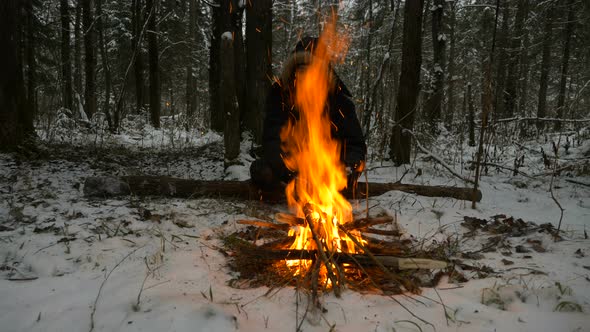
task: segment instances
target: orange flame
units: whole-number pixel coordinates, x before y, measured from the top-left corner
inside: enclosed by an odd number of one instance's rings
[[[337,35],[335,14],[331,20],[326,26],[304,70],[300,68],[296,74],[294,103],[299,112],[299,121],[290,121],[281,131],[282,148],[285,153],[283,158],[286,166],[297,174],[296,178],[287,185],[286,194],[289,206],[300,217],[305,217],[304,206],[308,203],[312,203],[316,210],[314,217],[314,229],[318,234],[325,249],[331,251],[355,252],[354,243],[338,230],[338,225],[352,221],[352,206],[339,192],[347,186],[345,167],[340,159],[342,145],[339,141],[331,137],[331,121],[326,103],[331,90],[335,88],[335,78],[330,64],[342,59],[348,45],[348,38]],[[311,230],[308,225],[304,227],[297,227],[292,232],[296,238],[290,249],[299,249],[312,250],[317,249],[311,235]]]

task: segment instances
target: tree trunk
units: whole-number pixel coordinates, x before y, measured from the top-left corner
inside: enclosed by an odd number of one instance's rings
[[[575,9],[573,0],[568,0],[567,5],[567,16],[566,27],[564,33],[564,40],[562,60],[560,79],[559,93],[558,96],[557,111],[556,118],[563,118],[565,111],[566,85],[568,78],[568,73],[570,53],[571,39],[574,27],[574,11]],[[561,130],[562,122],[556,122],[554,127],[555,131]]]
[[[68,0],[61,0],[60,3],[61,25],[61,58],[62,80],[62,103],[63,107],[73,112],[72,74],[72,66],[70,54],[70,20]]]
[[[526,14],[527,4],[528,0],[518,0],[517,10],[515,18],[514,28],[512,32],[510,43],[510,48],[508,58],[507,76],[505,92],[503,97],[505,114],[508,117],[512,117],[518,109],[516,109],[517,103],[517,80],[521,77],[518,71],[519,67],[518,64],[520,57],[520,52],[522,52],[522,41],[523,25]]]
[[[194,62],[194,54],[196,47],[196,17],[197,7],[196,0],[189,0],[189,14],[187,34],[187,54],[186,77],[186,124],[188,129],[193,122],[193,118],[195,113],[196,103],[196,87],[193,70]]]
[[[449,20],[450,20],[449,26],[450,32],[449,31],[450,45],[448,66],[447,85],[447,103],[446,112],[444,118],[448,128],[452,125],[454,115],[455,111],[455,77],[456,37],[455,33],[456,19],[456,15],[457,5],[455,0],[454,2],[450,3],[450,16]]]
[[[517,108],[520,114],[531,115],[527,112],[527,108],[529,93],[528,89],[530,77],[530,62],[535,59],[531,55],[530,49],[529,51],[531,35],[527,27],[529,24],[528,17],[530,9],[530,2],[527,0],[526,3],[524,23],[525,28],[523,30],[523,46],[520,55],[520,62],[519,75],[520,77],[518,87],[518,91],[519,99]]]
[[[112,84],[111,75],[106,47],[106,43],[104,35],[104,19],[102,11],[102,0],[96,0],[97,2],[96,12],[97,16],[97,28],[99,40],[99,45],[101,56],[105,85],[105,94],[104,101],[103,110],[102,110],[106,117],[110,131],[113,132],[116,130],[115,126],[118,127],[118,123],[113,123],[110,112],[110,106],[111,88]]]
[[[224,32],[221,38],[220,52],[221,58],[220,57],[221,71],[220,90],[224,92],[220,100],[221,110],[225,116],[224,140],[225,154],[225,168],[235,163],[239,154],[240,146],[239,113],[237,93],[235,83],[234,42],[232,32]]]
[[[249,181],[208,181],[184,179],[161,176],[126,176],[122,177],[87,177],[84,184],[84,195],[88,197],[107,197],[133,194],[139,196],[168,196],[190,198],[210,197],[225,198],[236,198],[256,200],[262,199],[272,201],[281,201],[285,199],[285,194],[283,190],[276,192],[262,192]],[[366,182],[359,182],[356,192],[357,197],[360,192],[363,196],[367,191],[369,197],[382,195],[390,191],[400,191],[428,197],[448,197],[463,200],[471,200],[475,192],[476,201],[481,201],[482,194],[479,190],[474,192],[473,188],[440,186],[430,186],[413,184],[391,183],[368,183],[368,191]],[[352,190],[345,190],[341,193],[348,199],[354,198]]]
[[[469,139],[468,144],[472,147],[476,145],[475,138],[475,112],[474,103],[472,95],[472,87],[471,83],[467,83],[467,100],[469,112],[468,114],[469,130]]]
[[[144,96],[144,69],[143,54],[141,46],[142,42],[141,33],[144,23],[141,13],[142,4],[142,0],[132,0],[131,10],[132,14],[132,51],[137,53],[134,60],[134,71],[136,95],[136,113],[139,114],[144,106],[145,97]]]
[[[390,154],[392,159],[396,165],[406,164],[410,163],[411,139],[411,135],[402,132],[405,128],[412,131],[413,127],[417,100],[420,88],[419,84],[420,78],[421,54],[422,32],[422,12],[423,0],[407,1],[404,8],[404,20],[402,54],[402,66],[400,78],[400,86],[398,92],[398,103],[396,108],[395,123],[390,142]]]
[[[37,76],[36,78],[37,66],[35,56],[35,52],[36,48],[33,5],[33,0],[26,0],[25,5],[25,19],[26,23],[25,50],[27,69],[27,89],[26,106],[25,111],[21,113],[23,129],[26,135],[34,135],[34,126],[33,121],[34,117],[37,112],[37,100],[36,96]]]
[[[262,130],[264,115],[264,110],[268,92],[270,88],[272,73],[272,0],[259,0],[247,2],[246,44],[247,76],[246,86],[247,90],[246,95],[247,103],[242,116],[246,128],[251,131],[257,144],[262,143]]]
[[[509,28],[510,12],[510,6],[508,1],[501,1],[502,13],[502,26],[497,40],[498,48],[498,54],[496,66],[495,81],[494,105],[494,119],[497,119],[506,116],[503,102],[505,93],[506,73],[506,63],[507,57],[506,46],[509,33],[508,28]]]
[[[551,5],[546,8],[542,46],[542,59],[540,69],[540,84],[538,96],[537,117],[539,118],[543,118],[547,116],[546,107],[547,92],[551,62],[552,31],[553,17],[553,9]],[[544,121],[537,121],[537,128],[541,131],[544,127]]]
[[[146,0],[146,12],[149,16],[147,25],[148,33],[148,45],[149,67],[149,79],[150,85],[149,90],[150,94],[149,99],[150,103],[150,122],[154,128],[160,128],[161,88],[160,84],[158,39],[158,29],[156,24],[156,20],[159,4],[159,0]]]
[[[210,100],[209,104],[210,124],[211,129],[221,133],[224,129],[224,115],[221,111],[220,107],[221,93],[219,89],[220,85],[220,54],[219,54],[221,45],[220,40],[222,32],[222,9],[219,7],[211,7],[212,19],[212,27],[211,40],[209,52],[209,92]]]
[[[81,2],[84,0],[79,0],[76,9],[76,13],[74,31],[74,39],[75,37],[74,46],[74,84],[75,92],[77,96],[77,100],[75,105],[72,106],[75,108],[74,114],[80,115],[79,103],[81,102],[80,99],[83,94],[83,90],[82,79],[83,75],[82,70],[82,54],[81,50],[83,37],[81,32],[82,28],[82,19],[81,21],[82,13],[82,6]]]
[[[0,74],[0,117],[0,149],[10,149],[15,147],[23,141],[24,135],[24,130],[21,120],[20,114],[25,111],[24,88],[24,81],[22,71],[22,66],[19,55],[21,38],[20,33],[21,28],[19,19],[21,11],[21,0],[2,0],[0,3],[0,45],[3,45],[0,49]]]
[[[434,134],[436,131],[436,126],[441,117],[441,113],[443,97],[445,60],[445,47],[446,41],[444,35],[443,26],[444,8],[445,0],[434,0],[431,20],[432,26],[433,61],[432,79],[431,86],[432,92],[427,101],[425,107],[425,113],[428,117],[431,126],[431,130]]]
[[[84,92],[85,100],[85,110],[86,114],[89,119],[96,113],[96,69],[96,59],[94,51],[95,50],[94,33],[94,19],[92,9],[94,0],[82,0],[82,14],[85,56],[85,94]]]
[[[366,65],[362,68],[366,67],[365,71],[365,77],[364,79],[365,83],[363,109],[363,115],[362,119],[363,131],[365,137],[370,137],[370,125],[372,114],[372,105],[373,101],[371,98],[371,91],[370,84],[372,79],[371,74],[372,65],[371,60],[372,36],[373,35],[375,22],[373,20],[373,4],[372,0],[369,0],[368,5],[368,22],[364,23],[369,26],[369,30],[367,35],[366,58]]]

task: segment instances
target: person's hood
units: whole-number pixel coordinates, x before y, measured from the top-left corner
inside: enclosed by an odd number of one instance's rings
[[[311,52],[302,50],[291,53],[288,59],[284,62],[282,70],[280,76],[281,84],[284,89],[291,89],[297,67],[303,65],[307,65],[311,63],[313,56]],[[345,95],[350,98],[352,96],[349,90],[338,76],[331,66],[330,67],[333,77],[333,87],[339,87],[338,91],[339,90]]]

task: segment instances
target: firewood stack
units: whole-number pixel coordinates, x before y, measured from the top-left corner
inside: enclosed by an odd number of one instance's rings
[[[404,238],[398,228],[394,218],[386,214],[374,216],[355,217],[353,221],[339,226],[339,233],[353,241],[357,251],[353,253],[345,252],[346,245],[342,244],[342,250],[336,250],[324,240],[325,236],[323,228],[319,225],[324,217],[312,204],[306,204],[304,210],[305,218],[286,213],[275,213],[273,221],[253,220],[238,220],[237,224],[248,225],[246,229],[233,233],[225,238],[226,247],[231,253],[230,267],[239,273],[239,277],[230,283],[236,287],[254,287],[264,285],[272,288],[290,285],[308,290],[315,299],[319,294],[332,291],[337,296],[341,296],[343,289],[347,288],[360,291],[367,291],[385,294],[397,294],[404,291],[419,292],[421,286],[433,286],[448,267],[436,249],[431,252],[419,251],[414,239]],[[309,226],[313,239],[312,250],[291,249],[294,239],[289,230],[295,226]]]

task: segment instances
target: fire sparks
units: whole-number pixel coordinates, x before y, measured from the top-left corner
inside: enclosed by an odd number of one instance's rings
[[[342,145],[331,136],[331,122],[327,105],[328,96],[335,87],[335,78],[330,64],[341,59],[347,48],[348,41],[346,37],[337,36],[335,16],[326,26],[304,68],[299,68],[296,74],[294,102],[299,114],[299,121],[291,121],[281,130],[281,139],[283,143],[284,161],[288,168],[297,173],[297,177],[287,185],[286,194],[289,206],[297,216],[306,219],[306,226],[295,226],[290,235],[295,235],[295,240],[289,249],[356,253],[354,242],[341,231],[338,226],[352,221],[352,206],[339,192],[347,186],[345,167],[340,159]],[[289,261],[289,265],[301,265],[302,261]]]

